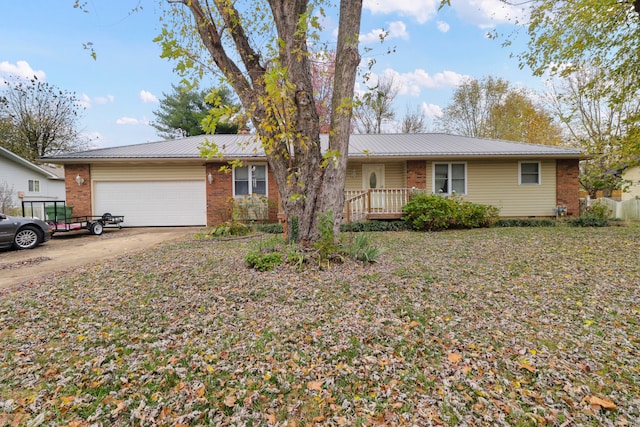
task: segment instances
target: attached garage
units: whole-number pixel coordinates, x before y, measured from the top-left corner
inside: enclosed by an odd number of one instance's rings
[[[232,219],[234,202],[246,207],[244,196],[255,191],[266,194],[268,201],[260,211],[272,222],[277,221],[282,208],[274,172],[269,166],[264,174],[263,165],[268,164],[264,150],[255,134],[201,135],[177,140],[170,140],[68,153],[42,158],[43,162],[64,164],[67,205],[74,206],[74,215],[101,215],[106,212],[125,216],[124,226],[216,226]],[[366,194],[367,182],[362,180],[363,169],[376,169],[384,179],[384,192],[390,194],[409,194],[409,190],[418,189],[433,193],[438,180],[441,189],[454,189],[453,183],[464,186],[466,200],[499,206],[502,216],[527,217],[549,217],[555,215],[556,208],[564,207],[569,216],[579,214],[579,162],[586,157],[578,150],[574,149],[434,133],[435,134],[350,135],[346,188],[358,194]],[[202,146],[212,141],[217,144],[218,152],[211,158],[202,158]],[[398,203],[404,203],[401,196],[386,215],[399,216]],[[328,135],[321,135],[321,147],[328,147]],[[380,215],[369,203],[370,218]],[[236,169],[240,161],[243,169]]]
[[[124,226],[130,227],[145,226],[203,226],[207,224],[206,211],[206,182],[204,178],[204,167],[198,168],[191,167],[183,168],[151,165],[125,169],[112,166],[93,166],[91,172],[92,179],[93,211],[98,215],[108,212],[112,214],[125,216]]]

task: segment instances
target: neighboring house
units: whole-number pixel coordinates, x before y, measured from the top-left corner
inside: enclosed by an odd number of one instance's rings
[[[568,215],[577,215],[579,211],[579,161],[584,156],[579,150],[504,141],[438,134],[351,135],[345,193],[346,199],[345,220],[359,220],[369,218],[399,218],[402,206],[415,190],[446,194],[456,193],[466,200],[497,206],[502,217],[553,217],[559,206],[566,207]],[[124,226],[163,226],[216,225],[229,218],[228,209],[230,200],[244,200],[250,195],[260,195],[271,202],[263,208],[264,220],[277,221],[279,197],[272,171],[268,168],[264,154],[254,135],[216,135],[203,136],[49,156],[42,160],[65,165],[67,189],[67,203],[75,207],[74,215],[101,215],[106,212],[125,216]],[[215,140],[223,156],[206,160],[200,156],[199,145],[208,138]],[[230,171],[221,170],[229,161],[240,159],[243,165]],[[327,146],[327,135],[321,135],[323,146]]]
[[[624,170],[622,174],[622,179],[630,182],[629,186],[626,191],[622,192],[622,200],[625,201],[625,200],[640,199],[640,166],[633,166],[635,167],[630,167]]]
[[[66,193],[64,178],[62,169],[36,165],[8,150],[0,146],[0,184],[5,186],[14,193],[12,203],[14,207],[21,209],[21,201],[41,200],[64,201]],[[43,212],[29,212],[27,213],[43,219]]]

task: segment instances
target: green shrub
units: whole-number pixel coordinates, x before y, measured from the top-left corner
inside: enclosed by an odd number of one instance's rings
[[[340,228],[342,232],[373,232],[396,231],[401,231],[410,229],[410,226],[404,221],[400,220],[392,221],[374,220],[374,221],[343,223]],[[268,223],[266,224],[256,224],[254,228],[258,231],[269,234],[281,234],[285,231],[282,223]]]
[[[299,270],[301,270],[308,260],[304,252],[305,251],[300,250],[298,246],[294,243],[290,243],[286,249],[286,260],[288,264]]]
[[[599,201],[595,201],[591,206],[585,208],[585,209],[580,216],[591,218],[601,219],[606,220],[611,216],[611,210],[607,206],[607,205]]]
[[[474,228],[483,228],[491,226],[498,218],[498,209],[490,205],[478,204],[470,202],[466,202],[459,198],[453,197],[449,198],[453,205],[453,222],[450,228],[461,228],[465,229]]]
[[[556,221],[551,219],[530,219],[499,219],[495,222],[494,226],[499,227],[556,227]]]
[[[247,267],[255,269],[259,271],[271,271],[276,266],[283,263],[281,251],[284,243],[282,237],[274,236],[267,239],[261,239],[253,242],[245,257],[245,263]]]
[[[284,230],[283,224],[279,223],[269,223],[265,224],[257,224],[256,226],[256,230],[264,233],[271,234],[281,234],[285,231]]]
[[[321,261],[338,260],[342,260],[342,252],[333,230],[333,212],[322,213],[318,222],[318,227],[320,235],[319,239],[313,243],[313,247],[317,250]]]
[[[567,223],[572,226],[577,227],[604,227],[609,225],[609,220],[605,219],[590,217],[582,216],[568,219]]]
[[[569,225],[579,227],[601,227],[608,226],[611,213],[610,209],[603,203],[597,201],[592,205],[585,208],[580,216],[576,218],[569,218],[567,221]]]
[[[238,236],[243,236],[248,235],[252,230],[246,225],[237,221],[228,221],[224,223],[214,227],[209,228],[205,233],[200,233],[196,235],[196,239],[201,239],[216,238]]]
[[[245,257],[245,262],[248,267],[260,271],[271,271],[276,266],[282,264],[282,256],[279,252],[263,253],[255,251],[249,251]]]
[[[375,263],[383,251],[380,247],[373,244],[369,235],[363,233],[351,234],[343,234],[338,241],[333,232],[333,221],[330,214],[325,214],[320,219],[319,224],[320,238],[313,244],[312,248],[301,246],[293,242],[287,242],[283,236],[274,236],[257,239],[251,242],[249,249],[244,259],[247,267],[260,271],[271,271],[275,266],[286,263],[295,268],[300,270],[310,263],[322,266],[332,262],[342,262],[347,257],[366,263]],[[391,229],[407,228],[403,222],[397,222],[393,225],[387,225]],[[378,224],[373,221],[367,224]]]
[[[348,253],[351,258],[357,260],[367,263],[376,263],[378,256],[382,253],[382,249],[380,247],[372,245],[369,234],[358,233],[347,248]]]
[[[406,230],[410,228],[408,223],[402,220],[396,221],[387,221],[375,220],[377,221],[356,222],[345,224],[341,224],[341,232],[373,232],[396,231]]]
[[[450,200],[445,197],[433,195],[419,194],[411,199],[403,208],[404,216],[404,220],[411,224],[412,228],[416,230],[442,230],[448,228],[453,218],[453,205]]]
[[[404,219],[413,229],[421,231],[435,231],[453,228],[475,228],[491,226],[498,218],[498,209],[492,206],[467,202],[456,196],[446,197],[438,195],[417,194],[403,207]]]

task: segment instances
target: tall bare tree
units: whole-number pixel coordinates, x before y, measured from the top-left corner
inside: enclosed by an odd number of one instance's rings
[[[444,109],[443,114],[437,121],[438,127],[447,132],[460,135],[479,137],[484,137],[493,109],[502,102],[508,93],[509,83],[502,79],[489,76],[481,80],[471,79],[465,81],[458,87],[454,93],[452,102]]]
[[[333,91],[333,81],[335,73],[335,51],[327,51],[325,52],[316,52],[312,54],[311,61],[312,82],[314,90],[314,97],[320,122],[320,133],[324,134],[329,133],[331,120],[331,99]]]
[[[395,117],[395,112],[393,108],[393,103],[398,93],[398,89],[392,76],[387,76],[383,75],[379,77],[377,85],[361,96],[354,110],[354,125],[358,133],[367,134],[379,134],[383,133],[383,125],[385,121],[393,120]]]
[[[15,207],[15,200],[14,202],[15,192],[13,186],[11,186],[5,181],[0,181],[0,213],[12,214],[11,210]]]
[[[77,128],[80,109],[78,100],[73,93],[63,91],[48,83],[41,81],[35,77],[26,81],[17,79],[13,82],[6,81],[4,90],[0,96],[0,120],[2,124],[0,129],[5,131],[0,141],[1,145],[13,152],[28,160],[33,161],[40,157],[57,153],[82,150],[88,146],[88,140],[81,135]]]
[[[445,131],[460,135],[518,141],[536,144],[553,145],[558,145],[562,143],[562,129],[559,124],[555,122],[553,114],[547,110],[542,103],[534,102],[532,98],[525,90],[511,87],[507,81],[499,78],[486,77],[480,81],[470,80],[458,87],[454,94],[452,103],[445,108],[443,116],[437,120],[438,126]]]
[[[402,120],[401,127],[401,133],[418,133],[425,132],[427,128],[426,120],[424,112],[419,108],[421,107],[417,107],[413,110],[408,109]]]
[[[320,236],[321,215],[332,216],[334,234],[338,234],[344,202],[344,188],[354,85],[360,58],[358,42],[363,0],[339,0],[339,16],[328,150],[322,153],[320,145],[320,123],[315,103],[308,46],[311,39],[317,38],[320,30],[318,15],[325,0],[256,0],[242,4],[225,0],[176,0],[167,2],[166,26],[157,40],[163,45],[163,56],[177,60],[179,70],[197,66],[199,71],[220,73],[234,90],[253,124],[275,176],[287,222],[296,225],[297,240],[304,243],[317,240]],[[220,150],[214,145],[209,147],[211,156]]]
[[[632,97],[622,100],[617,98],[615,87],[617,82],[609,81],[602,70],[591,67],[576,69],[571,75],[558,81],[553,87],[550,96],[550,102],[556,114],[569,132],[571,143],[580,148],[592,158],[582,162],[580,179],[582,187],[593,195],[598,190],[612,190],[622,185],[621,177],[611,173],[626,163],[636,160],[640,155],[640,97]]]

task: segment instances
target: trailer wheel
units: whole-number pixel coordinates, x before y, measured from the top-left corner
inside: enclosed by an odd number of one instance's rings
[[[90,225],[90,233],[94,235],[101,235],[103,232],[103,226],[101,222],[97,221]]]
[[[112,214],[107,212],[102,215],[102,220],[106,222],[114,220]]]

